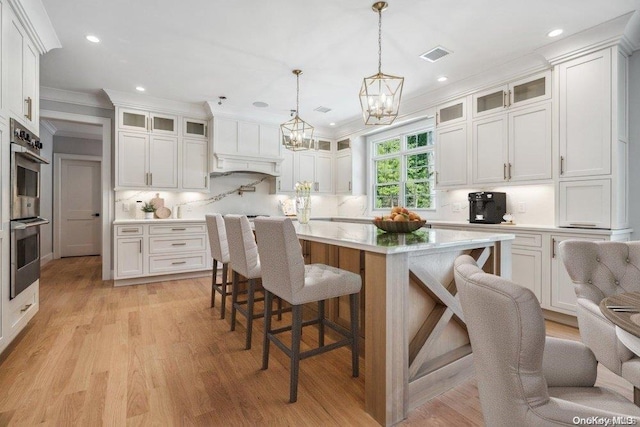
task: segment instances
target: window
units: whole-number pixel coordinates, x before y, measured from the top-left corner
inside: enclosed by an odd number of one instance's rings
[[[433,129],[428,129],[405,134],[373,140],[372,152],[373,172],[373,210],[385,209],[400,205],[413,209],[435,209],[435,167]]]

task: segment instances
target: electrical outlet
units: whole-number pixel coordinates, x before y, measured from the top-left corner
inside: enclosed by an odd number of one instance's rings
[[[524,202],[519,202],[518,205],[518,213],[525,213],[526,211],[526,203]]]
[[[457,213],[460,212],[461,208],[461,204],[459,203],[453,203],[452,207],[452,211],[453,213]]]

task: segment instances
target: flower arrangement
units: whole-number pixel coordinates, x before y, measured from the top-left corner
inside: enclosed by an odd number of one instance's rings
[[[296,196],[296,214],[299,222],[303,224],[307,224],[310,218],[311,200],[311,190],[314,183],[307,181],[297,182],[295,186]]]

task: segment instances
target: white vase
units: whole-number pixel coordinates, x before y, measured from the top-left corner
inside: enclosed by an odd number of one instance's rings
[[[154,212],[145,212],[145,219],[154,219]]]

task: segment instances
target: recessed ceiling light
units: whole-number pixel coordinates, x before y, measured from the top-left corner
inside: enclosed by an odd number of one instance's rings
[[[551,31],[546,35],[549,37],[556,37],[562,34],[563,32],[563,30],[561,29],[555,29]]]
[[[330,126],[334,126],[337,124],[334,122],[329,123]]]
[[[444,82],[448,80],[449,79],[445,76],[442,76],[438,78],[437,81],[440,82]]]
[[[141,86],[137,86],[135,89],[140,92],[144,92],[146,90],[145,88]]]
[[[94,35],[87,35],[86,38],[89,41],[93,43],[99,43],[100,41],[100,39]]]
[[[258,108],[265,108],[269,106],[269,104],[265,102],[260,101],[256,101],[255,103],[254,101],[252,105]]]

